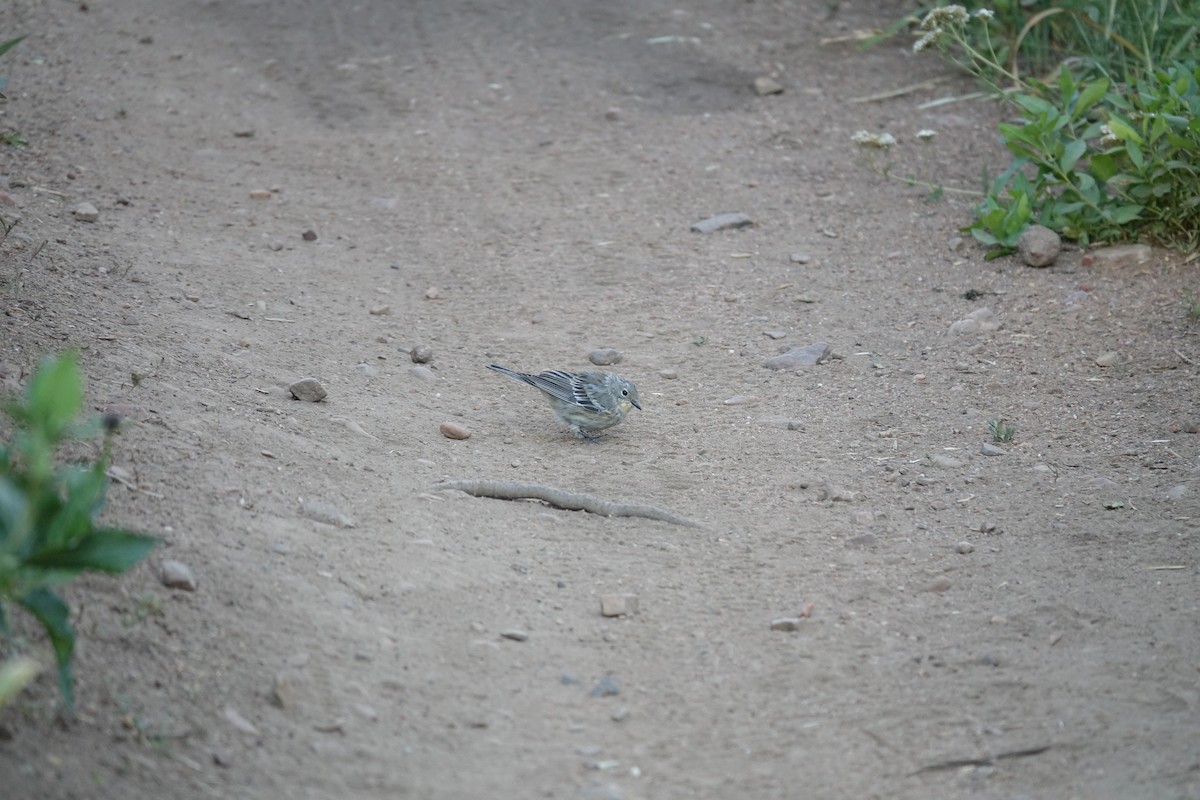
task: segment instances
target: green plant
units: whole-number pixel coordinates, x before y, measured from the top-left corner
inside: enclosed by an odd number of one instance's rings
[[[1016,433],[1015,427],[1006,424],[1004,418],[997,418],[988,421],[988,429],[993,442],[1002,443],[1008,443],[1012,441]]]
[[[1189,291],[1185,296],[1185,307],[1188,320],[1192,323],[1200,323],[1200,297]]]
[[[114,424],[106,424],[102,454],[92,463],[57,465],[54,458],[60,444],[96,431],[95,423],[89,426],[75,422],[83,402],[83,389],[74,355],[46,358],[29,381],[24,399],[9,403],[5,409],[14,426],[10,442],[0,447],[0,633],[11,639],[6,607],[11,603],[23,608],[41,623],[51,643],[58,668],[58,682],[69,711],[73,709],[72,659],[75,639],[67,603],[50,588],[65,583],[87,570],[122,573],[144,558],[158,541],[156,537],[96,525],[95,519],[105,504],[108,479],[106,472]]]
[[[1048,83],[1019,77],[1016,65],[1005,67],[987,30],[994,13],[983,9],[972,14],[954,5],[932,9],[920,23],[924,33],[914,46],[918,52],[935,46],[954,62],[975,74],[995,93],[1012,104],[1019,120],[997,126],[1014,160],[1001,175],[985,184],[986,199],[977,209],[975,222],[967,228],[980,242],[998,247],[988,257],[1011,253],[1025,227],[1036,222],[1084,244],[1142,237],[1190,252],[1200,248],[1200,70],[1194,62],[1173,62],[1159,67],[1156,52],[1136,45],[1110,29],[1106,37],[1137,57],[1132,74],[1109,77],[1106,65],[1093,58],[1075,74],[1070,63],[1061,63],[1056,80]],[[1142,41],[1164,20],[1150,14],[1132,15],[1153,29],[1142,33]],[[1117,0],[1110,0],[1110,24],[1116,13]],[[1086,17],[1089,30],[1099,24],[1093,17]],[[1165,8],[1169,0],[1156,0],[1155,8]],[[1025,28],[1049,15],[1036,15]]]
[[[7,51],[11,49],[23,40],[26,36],[21,36],[0,43],[0,56],[4,55]],[[0,75],[0,99],[6,99],[3,90],[7,82],[7,78]]]

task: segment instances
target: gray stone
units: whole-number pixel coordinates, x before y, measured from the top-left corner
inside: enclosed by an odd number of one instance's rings
[[[980,454],[987,456],[1002,456],[1007,454],[1007,451],[991,443],[984,443],[981,447]]]
[[[1031,225],[1021,235],[1018,242],[1018,252],[1025,264],[1034,267],[1045,267],[1050,265],[1055,261],[1061,250],[1062,243],[1061,238],[1057,233],[1041,225]]]
[[[306,377],[291,384],[288,388],[289,391],[295,399],[310,402],[319,402],[327,396],[327,392],[321,383],[316,379],[312,377]]]
[[[82,202],[75,206],[72,213],[75,219],[82,222],[94,222],[98,220],[99,212],[97,208],[92,204],[88,202]]]
[[[950,326],[949,332],[953,334],[993,332],[1000,329],[1001,324],[989,307],[977,309]]]
[[[705,219],[692,224],[690,231],[705,234],[723,230],[741,228],[754,225],[752,219],[744,213],[727,213]]]
[[[823,341],[801,347],[793,348],[785,353],[773,357],[764,362],[765,367],[772,370],[795,369],[807,368],[822,363],[830,358],[832,354],[831,346]]]
[[[781,617],[771,621],[770,626],[770,630],[779,631],[792,632],[798,630],[803,623],[801,617]]]
[[[784,88],[779,82],[768,76],[761,76],[754,79],[754,85],[753,83],[756,94],[763,96],[784,93]]]
[[[1098,366],[1107,368],[1121,363],[1121,355],[1116,351],[1108,351],[1096,357],[1094,363]]]
[[[500,637],[514,641],[523,642],[528,639],[528,633],[519,629],[507,629],[500,633]]]
[[[430,362],[433,357],[433,353],[432,348],[426,345],[415,345],[410,352],[410,357],[413,362],[419,364],[424,364]]]
[[[181,589],[187,591],[196,591],[197,583],[190,569],[184,563],[174,560],[164,560],[160,565],[160,579],[163,585],[172,588]]]
[[[619,351],[613,348],[599,348],[590,352],[588,358],[591,363],[598,366],[606,366],[618,364],[623,360],[623,354]]]
[[[619,694],[620,690],[619,684],[613,676],[606,675],[597,680],[590,693],[592,697],[600,697],[615,696]]]

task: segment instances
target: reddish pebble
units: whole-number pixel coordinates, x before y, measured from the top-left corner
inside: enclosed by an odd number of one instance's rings
[[[441,434],[447,438],[457,440],[464,440],[470,437],[471,433],[465,428],[453,422],[444,422],[439,427]]]

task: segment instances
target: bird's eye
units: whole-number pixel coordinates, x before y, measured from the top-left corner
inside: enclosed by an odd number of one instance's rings
[[[622,392],[622,396],[628,397],[629,393],[627,389],[622,389],[621,394]]]

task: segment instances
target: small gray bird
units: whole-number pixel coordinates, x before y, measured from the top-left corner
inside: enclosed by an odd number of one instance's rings
[[[591,435],[620,423],[631,408],[641,409],[637,389],[629,380],[619,375],[597,371],[588,371],[578,374],[560,370],[551,370],[536,374],[521,373],[493,364],[489,368],[540,390],[547,398],[557,417],[569,426],[579,437],[591,440],[597,437]]]

